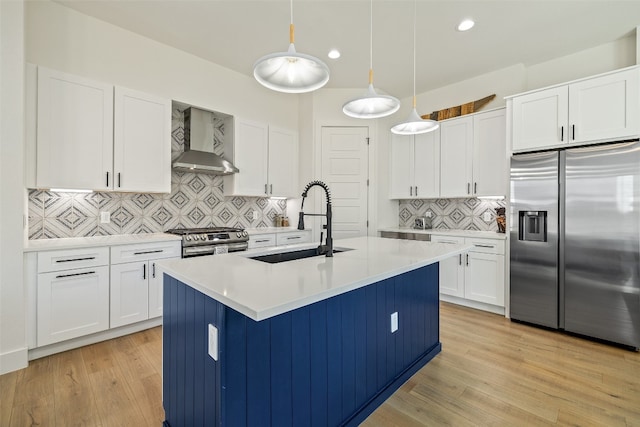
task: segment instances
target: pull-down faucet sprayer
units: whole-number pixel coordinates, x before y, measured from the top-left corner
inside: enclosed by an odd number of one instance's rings
[[[326,254],[326,257],[333,257],[332,220],[332,209],[330,191],[328,187],[324,182],[316,180],[309,183],[305,188],[302,194],[301,210],[299,214],[298,230],[304,230],[304,216],[326,216],[327,220],[327,224],[322,227],[327,230],[327,236],[325,245],[322,244],[322,232],[320,245],[318,248],[320,254]],[[324,189],[326,197],[326,214],[305,214],[303,211],[304,202],[310,189],[315,186],[319,186]]]

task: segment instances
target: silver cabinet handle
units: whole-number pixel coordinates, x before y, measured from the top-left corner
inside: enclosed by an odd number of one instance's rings
[[[470,190],[471,186],[470,183],[467,183],[467,194],[470,194]]]
[[[474,244],[475,247],[486,248],[495,248],[495,245],[488,245],[478,244]]]
[[[287,240],[292,240],[299,239],[302,237],[300,236],[293,236],[291,237],[286,237]]]
[[[270,194],[273,194],[273,186],[274,185],[270,184]]]
[[[410,186],[410,196],[413,196],[413,186]]]
[[[267,194],[268,194],[267,188],[268,188],[267,184],[265,182],[264,187],[264,193]]]
[[[263,243],[271,241],[268,239],[264,239],[262,240],[257,240],[254,242],[259,243]]]

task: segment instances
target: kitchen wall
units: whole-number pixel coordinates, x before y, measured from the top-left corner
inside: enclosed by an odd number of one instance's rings
[[[237,226],[245,228],[255,228],[273,226],[275,214],[284,214],[287,201],[264,198],[228,197],[223,196],[223,177],[201,174],[173,172],[171,194],[146,194],[106,192],[84,193],[59,193],[48,191],[30,190],[28,205],[29,239],[37,239],[162,232],[174,228],[221,226]],[[175,109],[172,118],[172,160],[184,151],[184,122],[183,113]],[[224,125],[221,119],[214,127],[214,151],[223,156]],[[100,211],[111,213],[111,223],[100,223]],[[258,212],[257,219],[253,219],[253,211]]]
[[[399,227],[412,227],[417,216],[426,216],[430,211],[432,220],[432,229],[455,229],[489,231],[497,231],[496,214],[496,209],[507,206],[505,200],[492,200],[473,198],[465,199],[416,199],[399,201]],[[490,219],[484,220],[484,213],[490,214]]]

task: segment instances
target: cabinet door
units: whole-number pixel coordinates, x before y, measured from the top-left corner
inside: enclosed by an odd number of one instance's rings
[[[440,293],[458,297],[464,297],[464,276],[465,268],[464,264],[465,254],[460,254],[443,260],[439,262],[440,286]],[[456,244],[464,244],[464,238],[460,237],[431,235],[431,241],[435,243]]]
[[[171,142],[170,138],[171,110],[171,101],[166,99],[124,88],[116,87],[115,92],[114,117],[114,190],[133,192],[160,192],[169,193],[171,189]]]
[[[517,97],[513,99],[513,113],[512,124],[513,140],[512,145],[513,151],[539,149],[569,142],[568,115],[568,86],[562,86]]]
[[[414,144],[412,136],[407,136],[392,134],[390,154],[391,154],[390,171],[390,199],[405,199],[410,198],[413,194],[414,179],[413,174],[414,160],[413,162],[414,152]]]
[[[570,142],[581,142],[618,139],[637,135],[639,131],[638,69],[634,69],[582,81],[569,86],[569,110]]]
[[[109,270],[107,266],[102,266],[38,274],[37,283],[37,345],[42,346],[109,329]]]
[[[149,268],[148,293],[148,318],[158,317],[162,315],[163,305],[163,276],[158,269],[156,265],[157,260],[153,260],[148,263]],[[175,258],[168,258],[171,259],[179,259],[179,257]]]
[[[292,131],[273,127],[269,127],[268,164],[268,195],[282,197],[300,197],[300,190],[298,182],[298,146],[296,133]]]
[[[268,150],[268,126],[263,123],[257,123],[236,118],[234,125],[233,162],[240,172],[225,177],[224,189],[225,195],[230,195],[267,197]]]
[[[414,196],[421,198],[437,198],[440,194],[440,129],[424,134],[414,135],[414,142]]]
[[[110,327],[112,328],[148,319],[148,282],[149,270],[148,261],[111,265],[110,313]]]
[[[480,114],[473,116],[473,186],[472,191],[475,196],[506,196],[508,179],[507,170],[506,141],[506,119],[505,109]]]
[[[37,140],[36,183],[39,188],[57,188],[103,190],[111,189],[113,185],[112,169],[113,157],[113,86],[48,69],[40,66],[38,72]]]
[[[464,296],[467,299],[495,305],[502,307],[504,306],[504,255],[469,252],[466,259],[465,287]]]
[[[440,127],[441,133],[440,145],[441,163],[440,193],[441,197],[470,197],[472,193],[472,171],[473,117],[465,117],[458,119],[453,119],[442,123]]]

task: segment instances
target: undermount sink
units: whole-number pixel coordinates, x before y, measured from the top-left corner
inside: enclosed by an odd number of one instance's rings
[[[256,260],[273,264],[274,263],[278,263],[295,260],[312,257],[319,256],[326,256],[324,255],[320,255],[318,248],[312,248],[310,249],[298,250],[278,253],[263,255],[248,257],[248,258]],[[334,248],[333,253],[338,253],[353,250],[348,248]]]

